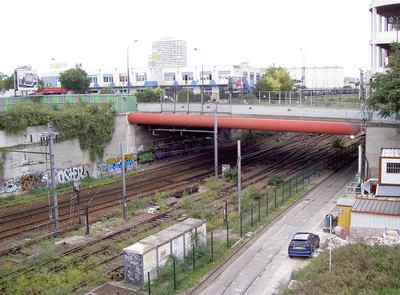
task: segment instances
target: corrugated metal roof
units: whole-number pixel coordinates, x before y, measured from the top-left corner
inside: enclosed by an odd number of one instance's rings
[[[349,198],[339,198],[338,202],[337,200],[337,205],[340,206],[345,206],[352,207],[356,200],[357,199],[351,198],[353,199]]]
[[[398,148],[382,148],[381,151],[381,156],[384,157],[400,157],[400,149]]]
[[[400,216],[400,201],[377,200],[375,199],[356,199],[356,200],[352,208],[351,212],[358,212],[376,214],[392,215],[396,215]]]
[[[386,185],[379,185],[379,184],[377,185],[376,196],[397,197],[400,197],[400,186]]]

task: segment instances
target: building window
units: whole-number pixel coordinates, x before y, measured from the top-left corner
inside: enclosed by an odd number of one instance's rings
[[[128,78],[126,74],[119,74],[119,81],[123,83],[128,82]]]
[[[141,81],[147,81],[147,74],[137,74],[136,77],[136,81],[140,82]]]
[[[400,163],[387,163],[386,170],[387,173],[394,173],[399,174],[400,172]]]
[[[112,83],[113,81],[113,76],[103,76],[103,82],[106,83]]]
[[[98,82],[97,77],[90,77],[91,81],[91,83],[97,83]]]
[[[165,74],[164,77],[165,81],[175,81],[176,79],[175,80],[175,75]]]
[[[212,79],[212,75],[210,74],[203,73],[205,74],[201,75],[201,79],[205,81],[211,81]]]

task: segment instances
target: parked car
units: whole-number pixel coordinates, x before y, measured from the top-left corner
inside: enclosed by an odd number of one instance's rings
[[[299,256],[310,257],[319,246],[320,244],[320,239],[318,235],[308,232],[297,232],[293,237],[288,247],[288,251],[289,257]]]

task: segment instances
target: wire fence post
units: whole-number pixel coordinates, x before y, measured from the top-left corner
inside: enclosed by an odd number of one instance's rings
[[[251,227],[253,227],[253,204],[251,204]]]
[[[151,284],[150,279],[150,272],[148,272],[148,294],[151,295],[151,285],[150,282]]]
[[[193,258],[193,269],[195,270],[196,269],[195,256],[195,245],[193,242],[192,247],[193,256],[192,254]]]
[[[174,290],[177,290],[176,274],[176,261],[174,256],[172,256],[173,262],[173,274],[174,286]]]
[[[214,261],[213,256],[214,256],[214,252],[213,239],[213,232],[211,232],[211,261]]]
[[[227,242],[227,247],[229,247],[229,223],[227,220],[226,225]]]

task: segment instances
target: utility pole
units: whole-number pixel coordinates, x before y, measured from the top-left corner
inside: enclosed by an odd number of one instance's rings
[[[120,144],[121,154],[121,161],[122,167],[121,165],[122,179],[122,199],[123,205],[122,203],[123,209],[123,213],[124,219],[126,222],[127,218],[126,199],[126,193],[125,174],[125,165],[124,158],[125,160],[124,154],[123,143],[121,140]]]
[[[239,139],[237,142],[237,147],[238,169],[238,212],[239,220],[241,217],[241,142]]]
[[[218,126],[217,107],[217,103],[215,103],[214,116],[214,159],[215,179],[218,180]]]
[[[58,205],[56,188],[55,173],[55,169],[54,152],[53,141],[56,136],[58,133],[52,131],[52,125],[53,124],[49,123],[47,125],[48,129],[48,133],[44,133],[43,132],[42,137],[46,137],[49,141],[50,164],[51,176],[51,184],[53,199],[53,204],[52,208],[53,214],[54,230],[55,234],[59,232],[59,226]]]

